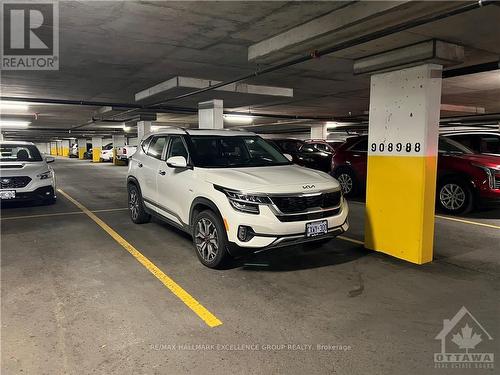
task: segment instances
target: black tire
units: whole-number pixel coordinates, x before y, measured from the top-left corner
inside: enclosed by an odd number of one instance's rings
[[[211,210],[205,210],[196,215],[193,221],[193,228],[192,230],[193,242],[199,261],[208,268],[222,268],[229,259],[230,257],[227,248],[228,243],[226,231],[221,218]]]
[[[344,196],[349,197],[354,197],[358,195],[360,190],[359,183],[354,173],[351,169],[347,168],[340,168],[332,174],[339,182]]]
[[[462,214],[470,212],[474,206],[474,194],[470,186],[464,181],[458,178],[448,178],[439,183],[436,195],[436,201],[439,209],[449,214]]]
[[[149,222],[152,216],[146,212],[145,209],[143,200],[142,195],[139,188],[134,184],[128,184],[128,201],[129,213],[132,221],[137,224],[141,224]]]

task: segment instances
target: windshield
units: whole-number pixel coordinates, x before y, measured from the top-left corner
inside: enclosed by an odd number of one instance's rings
[[[438,148],[439,152],[444,153],[454,153],[467,154],[471,154],[474,152],[465,146],[453,140],[442,137],[439,138]]]
[[[254,167],[284,165],[290,164],[287,158],[274,147],[263,139],[257,136],[231,136],[193,135],[189,137],[191,145],[190,155],[195,166],[209,168],[219,168]]]
[[[41,155],[39,151],[36,146],[32,145],[20,144],[0,144],[0,161],[3,162],[9,161],[26,162],[38,162],[43,160]]]

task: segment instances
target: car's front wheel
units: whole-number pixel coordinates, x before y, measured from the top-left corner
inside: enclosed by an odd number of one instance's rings
[[[193,224],[193,242],[198,258],[202,264],[210,268],[219,268],[223,266],[229,257],[227,250],[227,238],[224,226],[221,219],[212,210],[206,210],[199,213],[195,218]]]
[[[358,183],[356,178],[353,172],[349,169],[342,169],[334,173],[334,177],[338,180],[343,194],[347,197],[355,197],[358,193]]]
[[[458,179],[449,179],[440,184],[437,195],[438,206],[444,211],[451,214],[467,213],[473,208],[474,198],[471,188],[464,182]]]
[[[128,203],[130,216],[132,221],[137,224],[141,224],[149,222],[151,217],[145,210],[143,201],[142,196],[138,187],[134,184],[128,184]]]

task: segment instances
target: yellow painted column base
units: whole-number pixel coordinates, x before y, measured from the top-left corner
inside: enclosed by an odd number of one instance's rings
[[[92,153],[92,161],[95,163],[101,162],[100,158],[101,156],[101,148],[93,148]]]
[[[83,148],[79,148],[78,151],[78,158],[80,159],[84,159],[84,154],[86,150]]]
[[[50,153],[52,156],[57,156],[57,148],[51,148]]]
[[[65,147],[63,147],[62,150],[62,156],[67,157],[69,157],[69,148]]]
[[[365,230],[365,246],[370,249],[378,251],[413,263],[420,264],[432,261],[433,251],[434,225],[437,157],[416,156],[412,157],[392,156],[374,156],[368,156],[368,167]]]

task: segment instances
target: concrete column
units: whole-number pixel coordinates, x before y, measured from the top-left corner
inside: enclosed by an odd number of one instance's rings
[[[50,153],[52,156],[56,156],[57,154],[57,142],[53,141],[51,142],[50,143]]]
[[[311,139],[326,139],[327,137],[327,125],[323,123],[319,124],[315,124],[311,126]]]
[[[62,141],[60,140],[55,142],[57,143],[57,154],[58,156],[62,156]]]
[[[114,135],[112,136],[113,148],[113,163],[117,166],[119,162],[116,157],[116,152],[118,147],[126,146],[125,145],[125,135]]]
[[[46,145],[46,151],[47,155],[51,155],[51,142],[47,142]]]
[[[145,135],[149,134],[151,131],[151,121],[138,121],[137,124],[137,129],[139,142],[143,139]]]
[[[199,127],[201,129],[223,129],[223,100],[214,99],[214,100],[198,103]]]
[[[70,140],[68,139],[66,139],[61,141],[61,148],[62,156],[67,157],[69,157],[70,144]]]
[[[102,149],[102,138],[100,137],[92,137],[92,161],[96,163],[100,162],[100,158]]]
[[[365,247],[415,263],[420,264],[432,261],[433,249],[437,159],[438,129],[440,110],[442,78],[442,67],[438,65],[427,64],[386,73],[375,74],[371,78],[369,125],[367,187],[365,226]]]
[[[3,133],[0,133],[0,141],[3,141],[4,140],[4,136]]]
[[[78,158],[80,159],[84,159],[84,154],[87,150],[87,140],[83,138],[79,138],[78,140],[77,138],[78,152]]]

